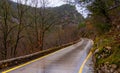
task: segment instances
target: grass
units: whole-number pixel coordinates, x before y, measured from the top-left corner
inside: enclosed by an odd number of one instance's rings
[[[109,61],[110,64],[118,64],[116,65],[120,66],[120,46],[118,47],[117,47],[114,49],[112,54],[110,54],[112,55],[107,58],[105,59],[104,60],[103,62]]]
[[[98,49],[99,49],[99,52],[95,55],[97,62],[96,64],[98,65],[102,64],[106,62],[109,62],[111,64],[118,64],[116,65],[120,66],[120,44],[118,43],[119,44],[114,44],[115,40],[114,41],[114,37],[113,37],[99,36],[101,37],[97,37],[95,41],[95,46],[94,47],[95,49],[93,50]],[[109,56],[105,58],[103,58],[97,59],[98,56],[104,52],[104,47],[105,47],[108,46],[112,47],[110,56]]]

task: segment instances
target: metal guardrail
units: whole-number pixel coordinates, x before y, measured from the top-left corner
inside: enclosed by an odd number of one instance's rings
[[[14,58],[6,60],[0,61],[0,70],[5,69],[9,67],[11,67],[22,64],[24,63],[35,59],[46,55],[61,49],[65,47],[69,46],[78,42],[79,41],[75,41],[67,44],[64,44],[64,45],[52,48],[42,51],[31,54],[27,55]]]

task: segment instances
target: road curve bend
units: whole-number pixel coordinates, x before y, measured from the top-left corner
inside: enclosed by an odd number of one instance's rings
[[[44,57],[38,59],[33,62],[32,60],[32,62],[28,64],[27,62],[26,64],[25,66],[25,63],[23,67],[22,65],[11,69],[7,70],[1,73],[78,73],[80,68],[82,64],[86,58],[93,44],[91,40],[87,39],[82,39],[81,41],[75,44],[68,47],[64,48],[63,49],[48,55]]]

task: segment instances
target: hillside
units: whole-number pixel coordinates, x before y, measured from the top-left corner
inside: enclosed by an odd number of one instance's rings
[[[90,30],[90,28],[93,28],[89,31],[93,31],[93,34],[89,34],[88,36],[92,36],[91,35],[93,36],[89,38],[93,38],[94,42],[93,53],[94,69],[94,73],[120,73],[120,12],[119,14],[120,10],[120,1],[118,0],[96,0],[94,1],[89,6],[88,4],[88,8],[91,12],[91,13],[90,17],[86,19],[86,24]]]
[[[55,7],[51,8],[48,7],[46,11],[51,12],[53,13],[50,13],[58,17],[60,19],[57,19],[62,21],[60,21],[61,23],[68,22],[64,25],[69,25],[69,23],[73,25],[75,24],[79,24],[79,23],[83,22],[84,19],[82,15],[79,13],[78,12],[75,7],[76,6],[68,5],[70,4],[66,4],[59,7]],[[17,12],[17,3],[13,2],[9,0],[8,0],[11,5],[12,10],[15,12],[13,15],[15,17],[17,16],[15,15]],[[24,5],[21,6],[31,9],[29,10],[28,11],[28,12],[32,12],[34,9],[34,7],[31,7]],[[40,8],[37,8],[38,12]]]
[[[20,4],[18,4],[8,0],[0,0],[0,30],[1,28],[0,37],[0,46],[1,44],[0,55],[1,55],[0,60],[16,57],[24,55],[33,53],[44,50],[49,48],[58,46],[74,41],[79,38],[79,32],[78,26],[84,19],[81,14],[78,13],[74,6],[66,4],[59,7],[49,8],[51,7],[40,8],[32,7]]]

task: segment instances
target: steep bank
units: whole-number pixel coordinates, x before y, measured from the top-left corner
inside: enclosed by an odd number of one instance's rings
[[[95,73],[120,73],[120,32],[119,28],[118,30],[114,29],[116,30],[112,30],[111,32],[104,34],[106,35],[101,35],[101,36],[96,38],[95,41],[95,46],[94,44],[95,52],[94,56],[95,68]]]

